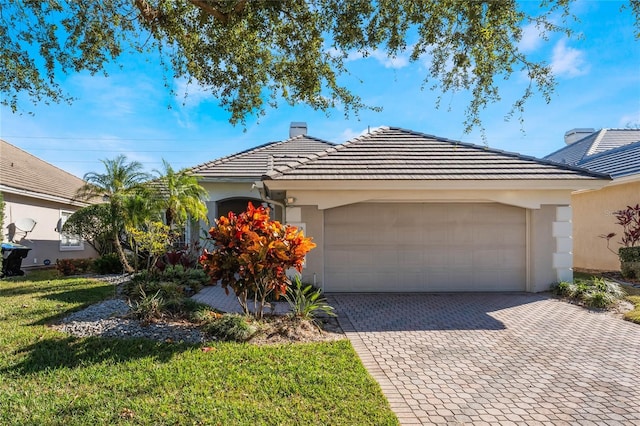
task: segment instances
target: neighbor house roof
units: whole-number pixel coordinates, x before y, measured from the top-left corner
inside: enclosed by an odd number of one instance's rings
[[[603,173],[610,174],[613,178],[617,178],[636,174],[640,174],[640,141],[591,156],[587,157],[580,162],[578,166],[591,170]]]
[[[370,133],[302,159],[298,159],[267,173],[265,178],[275,180],[508,180],[601,179],[606,176],[575,167],[559,165],[535,158],[442,138],[395,127],[383,127]]]
[[[640,173],[640,129],[602,129],[586,137],[548,155],[544,159],[559,163],[579,166],[597,172],[610,174],[614,178]]]
[[[282,141],[269,143],[193,167],[191,170],[197,177],[215,179],[258,179],[274,167],[309,155],[335,145],[333,143],[305,135],[301,135]]]
[[[3,140],[0,140],[0,191],[16,193],[39,198],[75,204],[86,204],[75,201],[76,190],[86,183],[81,179],[38,158],[31,154]]]

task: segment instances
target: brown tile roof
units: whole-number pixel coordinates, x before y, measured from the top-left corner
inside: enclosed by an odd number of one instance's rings
[[[506,180],[515,179],[520,180],[589,179],[608,178],[603,175],[574,167],[560,165],[535,158],[442,138],[394,127],[384,127],[370,133],[306,158],[295,160],[284,166],[277,167],[265,175],[265,179],[284,180]]]
[[[234,178],[243,179],[258,179],[274,167],[284,164],[323,150],[335,144],[305,135],[301,135],[282,141],[269,143],[225,157],[218,159],[193,167],[190,171],[201,178],[226,179]]]
[[[68,202],[74,199],[76,190],[84,184],[83,180],[36,157],[10,144],[4,140],[0,140],[0,186],[19,191],[27,191],[36,197],[39,193],[46,198],[54,197],[63,199]]]

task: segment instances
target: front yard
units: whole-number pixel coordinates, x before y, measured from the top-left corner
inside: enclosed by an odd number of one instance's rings
[[[267,346],[232,343],[209,343],[205,345],[190,345],[178,343],[161,343],[139,339],[74,338],[51,329],[47,324],[87,305],[109,297],[114,293],[111,285],[90,279],[73,278],[54,280],[0,280],[0,401],[0,424],[223,424],[397,424],[397,420],[375,381],[368,375],[348,341]]]

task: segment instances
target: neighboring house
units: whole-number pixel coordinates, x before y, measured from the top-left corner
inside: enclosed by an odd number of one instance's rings
[[[306,124],[294,122],[291,126],[289,139],[282,141],[269,143],[235,154],[202,164],[192,168],[191,172],[198,177],[200,184],[207,190],[209,195],[207,203],[209,224],[213,224],[215,219],[232,211],[238,213],[246,210],[248,201],[258,206],[264,202],[254,184],[265,174],[276,166],[326,149],[334,144],[306,135]],[[271,205],[274,217],[282,222],[284,209],[281,203]],[[207,225],[201,224],[202,229],[208,229]]]
[[[17,243],[31,248],[28,255],[22,262],[22,270],[55,263],[57,259],[94,257],[98,254],[87,244],[75,236],[59,232],[63,223],[73,212],[89,204],[74,199],[76,190],[83,185],[84,181],[0,139],[0,189],[5,201],[2,241]]]
[[[560,165],[534,158],[440,138],[399,128],[385,127],[318,153],[290,161],[285,165],[275,165],[262,179],[263,194],[286,204],[286,222],[304,226],[307,235],[313,237],[317,247],[308,254],[303,279],[315,282],[328,292],[545,291],[552,282],[572,279],[572,258],[571,193],[577,190],[598,189],[610,182],[608,176],[565,165]]]
[[[611,239],[610,246],[616,252],[620,246],[618,242],[622,227],[617,224],[612,212],[622,209],[629,205],[640,204],[640,129],[573,129],[565,134],[566,146],[544,158],[556,162],[581,167],[596,172],[608,174],[614,179],[602,189],[577,191],[572,196],[573,215],[574,268],[581,270],[593,270],[608,271],[621,269],[617,255],[608,249],[606,241],[601,236],[614,232],[619,235]]]

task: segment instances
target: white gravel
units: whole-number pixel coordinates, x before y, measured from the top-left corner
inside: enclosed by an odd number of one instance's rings
[[[130,305],[123,299],[113,299],[100,302],[67,316],[53,328],[78,337],[84,337],[97,336],[113,338],[143,338],[167,342],[201,343],[205,341],[205,335],[195,327],[186,325],[166,323],[160,323],[144,324],[137,320],[125,317],[130,311]],[[127,276],[118,275],[99,278],[119,285],[127,280]]]

